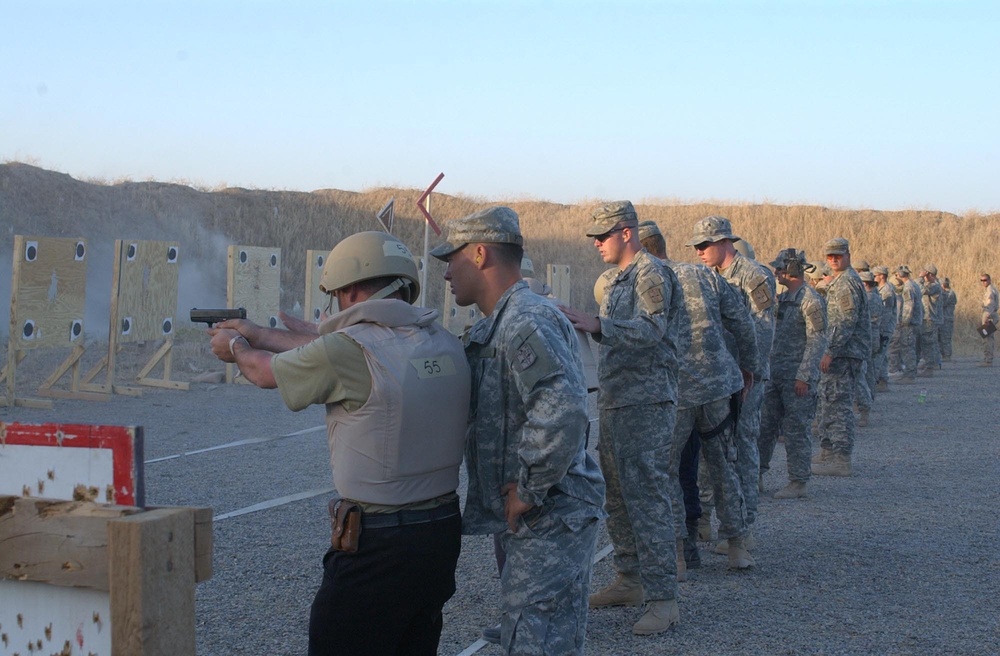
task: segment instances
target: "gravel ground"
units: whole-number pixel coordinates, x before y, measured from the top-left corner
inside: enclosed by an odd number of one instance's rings
[[[959,359],[915,386],[897,386],[877,399],[870,426],[859,430],[852,479],[813,479],[807,500],[763,500],[757,527],[756,569],[741,574],[726,571],[725,558],[703,551],[704,566],[681,586],[681,625],[661,636],[638,638],[629,633],[638,609],[604,609],[590,612],[587,651],[592,654],[1000,654],[1000,559],[998,555],[1000,494],[1000,369],[978,368],[972,359]],[[141,398],[117,397],[106,403],[55,400],[55,410],[0,408],[4,421],[144,425],[146,464],[146,492],[148,504],[212,505],[217,517],[257,503],[331,486],[325,436],[320,409],[288,412],[277,393],[240,385],[194,385],[188,393],[149,389]],[[325,493],[260,511],[215,521],[214,578],[197,586],[198,654],[305,654],[309,603],[321,577],[320,560],[328,540]],[[446,607],[440,654],[473,653],[481,627],[496,622],[498,586],[490,538],[465,538],[458,573],[458,592]],[[779,444],[766,484],[769,495],[785,484],[784,450]],[[595,565],[594,588],[614,578],[610,557]],[[156,459],[240,441],[265,440],[164,460]],[[482,646],[478,654],[499,654],[497,646]],[[917,403],[921,387],[928,391],[926,403]]]

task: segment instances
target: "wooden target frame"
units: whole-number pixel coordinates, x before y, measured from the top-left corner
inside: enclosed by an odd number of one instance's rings
[[[305,301],[303,305],[303,319],[307,321],[318,325],[330,301],[329,296],[320,290],[319,286],[321,281],[323,268],[330,251],[308,249],[306,253],[305,284]],[[339,311],[336,299],[334,298],[331,313]]]
[[[546,266],[546,273],[547,283],[552,291],[552,295],[559,299],[562,304],[568,306],[572,306],[571,299],[571,269],[570,265],[550,264]]]
[[[168,389],[189,390],[189,383],[172,380],[172,355],[176,322],[180,251],[178,242],[131,240],[116,240],[114,250],[114,268],[112,277],[108,353],[84,375],[82,385],[85,390],[109,394],[114,393],[135,396],[141,395],[141,389],[115,384],[117,355],[125,343],[163,340],[163,344],[150,358],[137,375],[135,382],[141,385]],[[151,377],[150,373],[162,363],[162,374],[159,378]],[[106,372],[104,383],[92,383],[102,370]]]
[[[48,397],[99,400],[108,400],[106,395],[83,391],[80,382],[80,360],[86,350],[84,346],[84,322],[87,244],[84,238],[34,237],[15,235],[12,262],[10,321],[7,364],[0,372],[0,382],[6,381],[6,394],[0,401],[0,405],[51,408],[51,401],[18,397],[16,386],[17,368],[31,350],[51,348],[71,348],[70,354],[38,388],[37,395]],[[70,376],[68,389],[54,387],[68,372]]]
[[[230,245],[228,249],[227,284],[227,305],[232,308],[242,307],[246,309],[247,319],[265,327],[275,328],[279,326],[281,254],[280,248]],[[236,366],[228,362],[226,369],[226,382],[231,383],[235,381]]]

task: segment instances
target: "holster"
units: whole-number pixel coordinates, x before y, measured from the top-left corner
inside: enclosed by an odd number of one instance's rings
[[[359,504],[343,499],[331,499],[328,508],[332,526],[331,545],[334,550],[350,553],[358,552],[361,529],[361,520],[362,512]]]

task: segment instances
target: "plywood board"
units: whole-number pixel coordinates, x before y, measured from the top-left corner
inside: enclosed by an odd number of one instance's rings
[[[117,297],[117,323],[115,327],[119,343],[155,340],[172,337],[176,322],[178,290],[179,242],[119,240],[115,243],[118,259],[116,266],[120,268],[117,290],[111,290]]]
[[[462,335],[467,328],[471,326],[482,317],[482,315],[475,304],[464,307],[456,305],[454,296],[451,289],[450,282],[446,281],[445,285],[444,302],[444,312],[442,318],[442,322],[446,329],[456,335]]]
[[[273,328],[279,325],[281,253],[279,248],[256,247],[231,245],[228,250],[227,287],[228,304],[230,308],[242,307],[246,309],[248,319],[260,325]]]
[[[571,299],[571,288],[570,265],[563,265],[551,264],[546,266],[547,283],[552,290],[552,295],[558,299],[563,305],[572,306]]]
[[[68,499],[83,498],[100,502],[139,506],[144,505],[143,448],[142,427],[96,426],[77,424],[28,424],[0,422],[0,494]]]
[[[83,342],[87,246],[84,238],[27,237],[18,235],[14,238],[10,341],[12,350],[20,350],[71,346]]]
[[[305,293],[305,302],[303,306],[303,319],[318,324],[327,310],[330,299],[329,295],[321,291],[319,286],[321,281],[323,268],[330,251],[314,250],[306,250]],[[338,310],[336,299],[334,299],[331,314]]]
[[[26,581],[0,580],[0,599],[5,600],[0,606],[0,654],[31,656],[54,654],[91,654],[104,656],[111,654],[110,595],[108,591],[56,587],[42,583]]]

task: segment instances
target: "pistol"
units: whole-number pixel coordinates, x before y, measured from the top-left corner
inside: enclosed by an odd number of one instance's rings
[[[226,308],[200,309],[196,308],[192,308],[190,312],[190,321],[193,323],[205,323],[210,326],[220,322],[232,319],[247,319],[246,308],[241,307],[232,309]]]

